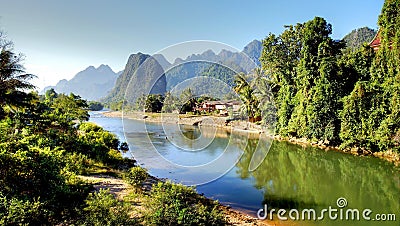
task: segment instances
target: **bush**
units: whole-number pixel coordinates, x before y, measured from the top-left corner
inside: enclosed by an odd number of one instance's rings
[[[125,172],[124,178],[127,183],[136,187],[140,186],[148,177],[148,175],[147,170],[141,167],[137,166],[134,166],[136,167],[132,167],[126,174]]]
[[[146,213],[146,223],[153,225],[225,225],[226,223],[217,203],[198,196],[198,195],[194,189],[180,184],[174,184],[170,182],[166,182],[164,183],[160,182],[156,185],[154,185],[151,194],[148,205],[149,212]]]
[[[129,217],[129,208],[125,207],[117,200],[114,197],[108,190],[100,189],[100,191],[95,193],[90,193],[88,197],[85,201],[87,206],[84,208],[83,225],[92,225],[96,226],[111,225],[133,225],[137,222]]]
[[[91,111],[99,111],[103,110],[104,106],[99,102],[94,101],[90,101],[89,103],[88,101],[88,109]]]
[[[61,161],[62,155],[62,151],[36,148],[35,147],[27,150],[19,150],[13,153],[7,150],[0,148],[0,185],[0,192],[2,192],[8,196],[22,196],[28,193],[30,197],[45,197],[48,199],[53,199],[60,187],[65,186],[65,180],[64,176],[60,174],[62,167]]]
[[[75,153],[67,153],[65,156],[65,166],[63,170],[66,171],[72,172],[78,174],[85,174],[87,170],[91,163],[90,159],[85,155],[84,154],[73,152]]]
[[[43,203],[36,201],[21,200],[14,198],[8,198],[1,193],[0,194],[0,225],[29,225],[27,224],[39,225],[45,223],[46,221],[44,217]]]

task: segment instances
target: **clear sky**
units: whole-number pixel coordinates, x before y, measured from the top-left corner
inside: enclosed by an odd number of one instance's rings
[[[278,34],[283,31],[283,25],[292,24],[309,20],[316,16],[324,17],[333,27],[333,38],[340,39],[354,29],[366,26],[376,29],[378,16],[383,4],[383,0],[281,0],[277,1],[267,0],[262,1],[216,0],[188,1],[180,0],[159,1],[151,0],[144,1],[126,0],[26,0],[0,0],[0,28],[8,34],[8,38],[14,42],[16,51],[21,52],[27,56],[24,64],[28,72],[35,74],[40,78],[33,82],[40,88],[49,85],[55,85],[61,78],[70,79],[78,72],[91,65],[96,67],[102,64],[108,64],[115,72],[123,69],[130,54],[140,52],[152,54],[170,45],[191,40],[210,40],[225,43],[241,50],[246,44],[255,39],[261,40],[270,33]]]

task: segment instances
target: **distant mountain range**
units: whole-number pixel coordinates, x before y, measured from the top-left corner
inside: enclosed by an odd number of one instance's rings
[[[106,103],[123,101],[127,93],[133,99],[143,94],[154,93],[158,93],[162,94],[172,89],[185,80],[199,76],[213,77],[222,81],[231,86],[233,85],[234,75],[239,72],[249,73],[254,68],[260,65],[259,57],[261,56],[262,48],[262,43],[258,40],[254,40],[245,46],[241,52],[234,52],[222,49],[217,55],[211,49],[199,54],[193,54],[184,59],[176,58],[173,63],[168,62],[163,55],[159,54],[152,56],[143,53],[131,54],[123,71],[116,73],[107,65],[101,65],[97,68],[91,66],[80,72],[70,80],[60,80],[56,86],[45,87],[44,91],[54,87],[56,92],[63,93],[68,93],[72,92],[79,95],[83,98],[89,100],[100,100]],[[357,48],[363,43],[371,40],[377,31],[367,28],[360,28],[353,31],[344,37],[347,47],[352,49]]]
[[[200,54],[192,54],[185,59],[177,58],[172,64],[166,60],[164,56],[159,54],[152,56],[142,53],[132,54],[129,58],[123,73],[116,82],[115,86],[111,91],[102,101],[107,103],[118,102],[124,99],[129,102],[134,102],[136,98],[144,94],[155,93],[163,94],[175,87],[180,83],[194,77],[201,76],[214,77],[232,86],[234,75],[239,72],[249,72],[254,68],[259,65],[258,59],[261,53],[262,45],[260,41],[254,40],[246,46],[242,52],[233,52],[226,50],[222,50],[217,54],[210,49]]]
[[[197,76],[214,76],[231,84],[233,81],[233,75],[237,72],[248,72],[257,65],[259,65],[259,58],[262,48],[261,41],[255,40],[245,46],[242,52],[232,52],[227,50],[223,50],[217,54],[210,50],[208,50],[200,54],[193,54],[184,59],[177,58],[172,64],[166,60],[164,56],[160,54],[152,56],[143,53],[131,54],[123,71],[116,73],[107,65],[101,65],[97,68],[90,66],[77,74],[69,81],[64,79],[59,81],[56,86],[49,86],[44,89],[42,93],[53,87],[57,93],[75,93],[88,100],[100,100],[104,102],[115,102],[123,99],[127,88],[130,81],[129,89],[139,95],[148,93],[151,83],[155,83],[159,86],[153,88],[152,93],[164,93],[174,87],[183,80]],[[141,74],[136,72],[140,65],[142,69],[146,71],[146,78]],[[209,61],[218,62],[225,67],[219,66],[214,63],[199,62],[202,61]],[[155,77],[159,78],[161,74],[164,74],[159,82],[153,81]],[[165,74],[162,69],[170,68]],[[145,61],[147,65],[142,65]]]
[[[204,76],[216,78],[231,86],[233,85],[234,75],[240,72],[249,73],[251,70],[260,65],[258,58],[260,57],[262,49],[262,44],[259,40],[254,40],[244,47],[243,51],[239,52],[234,52],[223,49],[217,54],[210,50],[208,50],[200,54],[193,54],[184,59],[177,58],[166,73],[167,86],[167,90],[170,90],[183,81],[199,76]]]
[[[107,65],[102,64],[97,69],[93,66],[89,66],[84,70],[78,73],[69,81],[65,79],[61,80],[54,86],[49,86],[44,88],[43,93],[52,88],[58,93],[64,93],[68,94],[72,92],[73,93],[79,95],[84,99],[91,100],[98,100],[107,95],[109,91],[113,88],[116,81],[121,72],[116,73]]]

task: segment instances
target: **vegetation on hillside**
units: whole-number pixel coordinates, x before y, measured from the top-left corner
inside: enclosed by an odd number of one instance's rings
[[[355,29],[348,34],[343,38],[346,44],[346,48],[351,50],[353,51],[358,49],[367,43],[367,44],[371,42],[375,36],[377,32],[376,30],[367,27],[363,27],[361,28]]]
[[[106,97],[102,99],[102,102],[106,103],[108,107],[118,108],[120,111],[122,102],[125,101],[129,104],[133,105],[137,98],[144,94],[164,94],[166,91],[166,81],[163,68],[155,58],[146,54],[138,53],[130,56],[123,72],[118,78],[114,87]]]

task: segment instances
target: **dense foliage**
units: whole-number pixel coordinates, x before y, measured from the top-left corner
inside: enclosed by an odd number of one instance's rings
[[[399,0],[386,0],[379,21],[382,44],[376,54],[370,47],[365,45],[353,51],[344,51],[345,44],[341,41],[336,41],[331,38],[332,28],[323,18],[317,17],[310,21],[292,26],[287,26],[285,31],[278,36],[271,34],[263,40],[263,52],[260,58],[263,70],[270,76],[269,85],[273,93],[277,109],[277,120],[276,129],[278,134],[285,136],[303,137],[313,140],[322,140],[326,143],[341,144],[343,148],[348,147],[360,147],[374,151],[383,150],[399,150],[400,144],[400,93],[399,60],[400,56],[399,43],[400,29]]]
[[[124,177],[125,181],[126,181],[131,185],[138,187],[148,178],[148,174],[146,170],[144,168],[137,166],[135,166],[128,170],[129,171],[125,173]]]
[[[124,206],[122,202],[120,202],[111,194],[106,190],[100,188],[100,191],[95,193],[90,193],[85,201],[86,206],[83,210],[84,216],[85,216],[80,223],[82,225],[98,226],[109,225],[137,225],[138,223],[136,219],[129,216],[129,210],[128,206]]]
[[[75,175],[86,173],[94,163],[98,163],[113,166],[123,161],[118,149],[122,146],[114,135],[93,124],[87,123],[76,124],[88,118],[85,101],[72,94],[68,96],[61,94],[51,100],[47,98],[43,101],[39,101],[39,97],[32,94],[31,105],[12,113],[12,115],[0,121],[0,196],[2,200],[0,215],[0,221],[4,224],[34,224],[53,223],[62,219],[75,218],[79,217],[78,209],[84,206],[83,201],[90,190],[88,186],[79,181]]]
[[[372,65],[369,69],[369,76],[365,80],[357,82],[350,94],[343,99],[343,109],[341,113],[342,125],[340,135],[344,142],[342,146],[358,146],[364,148],[376,150],[384,150],[391,149],[400,151],[400,50],[400,12],[399,8],[400,4],[400,0],[386,0],[378,21],[380,28],[381,45],[372,61]]]
[[[151,195],[151,200],[148,204],[148,212],[146,215],[147,223],[150,225],[224,225],[225,223],[224,217],[218,207],[217,203],[208,203],[211,201],[201,197],[197,197],[196,191],[192,188],[178,184],[174,184],[170,182],[160,182],[156,185],[154,185]]]

